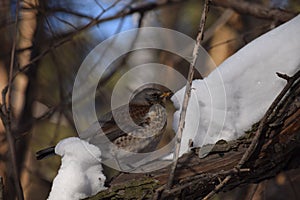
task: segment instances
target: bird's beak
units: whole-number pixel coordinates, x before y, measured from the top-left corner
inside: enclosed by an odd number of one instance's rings
[[[159,96],[161,97],[159,98],[165,99],[170,97],[174,94],[171,92],[165,92]]]

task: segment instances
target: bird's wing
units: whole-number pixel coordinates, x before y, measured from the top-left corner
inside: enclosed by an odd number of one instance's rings
[[[140,127],[143,127],[144,125],[149,123],[149,119],[146,116],[149,110],[149,106],[141,105],[135,105],[130,107],[130,118],[127,114],[124,107],[128,105],[124,105],[116,109],[114,112],[116,116],[113,116],[112,112],[109,112],[99,118],[99,122],[103,132],[109,139],[109,140],[113,141],[117,138],[123,136],[124,136]]]

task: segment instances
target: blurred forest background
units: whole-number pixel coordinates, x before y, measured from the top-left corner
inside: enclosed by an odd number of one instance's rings
[[[7,200],[18,196],[20,200],[23,193],[26,199],[36,200],[46,199],[60,163],[60,157],[55,157],[39,161],[35,157],[35,152],[43,148],[55,145],[60,139],[71,136],[77,136],[72,116],[71,97],[74,81],[78,69],[89,52],[102,41],[117,33],[134,28],[150,26],[167,28],[179,31],[193,38],[197,35],[203,2],[195,0],[62,0],[49,0],[45,1],[33,0],[1,0],[0,5],[0,90],[2,94],[0,101],[1,105],[0,136],[0,175],[4,184],[4,194]],[[214,0],[210,8],[202,44],[217,65],[248,43],[262,34],[289,20],[300,11],[300,0],[251,0],[247,1],[229,0],[222,1]],[[140,52],[131,52],[115,61],[100,81],[97,93],[96,106],[100,114],[109,111],[111,93],[114,85],[124,73],[133,67],[143,63],[156,62],[170,66],[186,76],[188,71],[189,64],[179,57],[163,51],[148,50]],[[216,199],[300,199],[300,194],[298,190],[300,183],[299,170],[280,174],[274,179],[236,189],[219,195]],[[203,69],[203,77],[207,76],[212,69]],[[118,46],[123,44],[112,44],[111,48],[118,50]],[[196,74],[194,78],[200,78],[200,74]]]

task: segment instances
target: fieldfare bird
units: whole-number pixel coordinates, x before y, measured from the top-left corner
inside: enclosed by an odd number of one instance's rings
[[[153,151],[157,148],[157,146],[161,139],[167,124],[167,114],[165,106],[166,100],[169,100],[172,95],[172,92],[164,92],[158,89],[152,88],[145,88],[132,97],[128,105],[124,105],[117,108],[113,111],[106,114],[99,118],[99,124],[101,127],[102,131],[111,142],[119,148],[128,151],[136,153],[145,153]],[[37,152],[36,155],[37,159],[39,160],[54,154],[54,146]],[[88,139],[93,143],[91,138]],[[130,117],[128,117],[128,109]],[[96,132],[94,135],[99,133]]]

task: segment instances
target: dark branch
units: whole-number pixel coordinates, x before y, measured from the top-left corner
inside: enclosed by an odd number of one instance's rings
[[[264,19],[269,19],[274,20],[278,22],[285,22],[291,19],[297,15],[297,13],[290,12],[278,9],[273,9],[269,7],[266,7],[262,5],[251,2],[235,0],[212,0],[212,5],[219,6],[225,8],[229,8],[237,12],[237,13],[249,15],[259,18]]]

